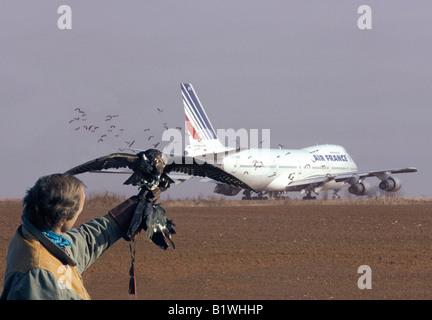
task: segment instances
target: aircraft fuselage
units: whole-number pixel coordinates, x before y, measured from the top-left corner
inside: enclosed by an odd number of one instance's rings
[[[294,184],[298,181],[323,176],[357,172],[357,166],[350,156],[343,147],[336,145],[318,145],[301,149],[247,149],[225,157],[221,168],[242,180],[257,191],[292,191],[301,190]],[[326,184],[326,189],[333,189],[338,187],[335,182]],[[340,186],[344,185],[343,181]]]

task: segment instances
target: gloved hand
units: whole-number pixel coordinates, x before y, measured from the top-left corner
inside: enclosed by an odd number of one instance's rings
[[[161,190],[158,188],[157,188],[153,190],[148,192],[146,196],[146,199],[150,202],[154,204],[154,205],[159,204],[161,203],[160,198]]]
[[[133,196],[119,205],[112,209],[109,213],[114,220],[123,232],[123,238],[127,241],[129,241],[137,234],[142,230],[142,217],[144,213],[145,203],[151,203],[155,205],[160,203],[160,197],[161,191],[158,187],[152,191],[143,188],[137,196]]]
[[[135,213],[137,206],[141,199],[139,196],[133,196],[128,199],[112,209],[108,213],[122,231],[123,238],[128,241],[131,239],[127,235],[128,230]]]

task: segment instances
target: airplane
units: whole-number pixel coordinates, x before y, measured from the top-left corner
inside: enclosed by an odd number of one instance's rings
[[[300,192],[304,199],[316,199],[316,195],[325,190],[333,190],[333,198],[340,198],[339,191],[347,186],[349,193],[359,196],[366,196],[371,190],[370,184],[365,179],[369,177],[376,177],[380,180],[379,188],[386,191],[395,192],[401,189],[402,183],[394,174],[418,172],[416,168],[412,167],[397,169],[388,169],[373,171],[359,171],[357,165],[344,147],[337,145],[317,145],[299,149],[241,148],[224,146],[220,141],[191,83],[181,83],[181,90],[186,120],[186,132],[188,142],[183,153],[216,165],[244,182],[256,191],[258,198],[277,198],[288,192]],[[243,189],[211,180],[217,184],[213,192],[227,196],[235,196]],[[244,199],[252,199],[251,190],[243,190]]]

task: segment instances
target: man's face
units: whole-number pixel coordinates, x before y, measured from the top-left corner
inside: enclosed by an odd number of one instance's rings
[[[79,208],[77,212],[74,217],[70,220],[68,220],[64,221],[62,225],[60,226],[60,230],[61,234],[62,234],[72,229],[78,217],[81,213],[83,209],[85,200],[85,196],[84,189],[82,186],[81,191],[81,196],[80,201]]]

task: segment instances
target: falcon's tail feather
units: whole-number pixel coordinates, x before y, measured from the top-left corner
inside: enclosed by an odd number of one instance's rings
[[[139,178],[137,175],[137,174],[134,173],[122,184],[127,185],[137,185],[140,179]]]

